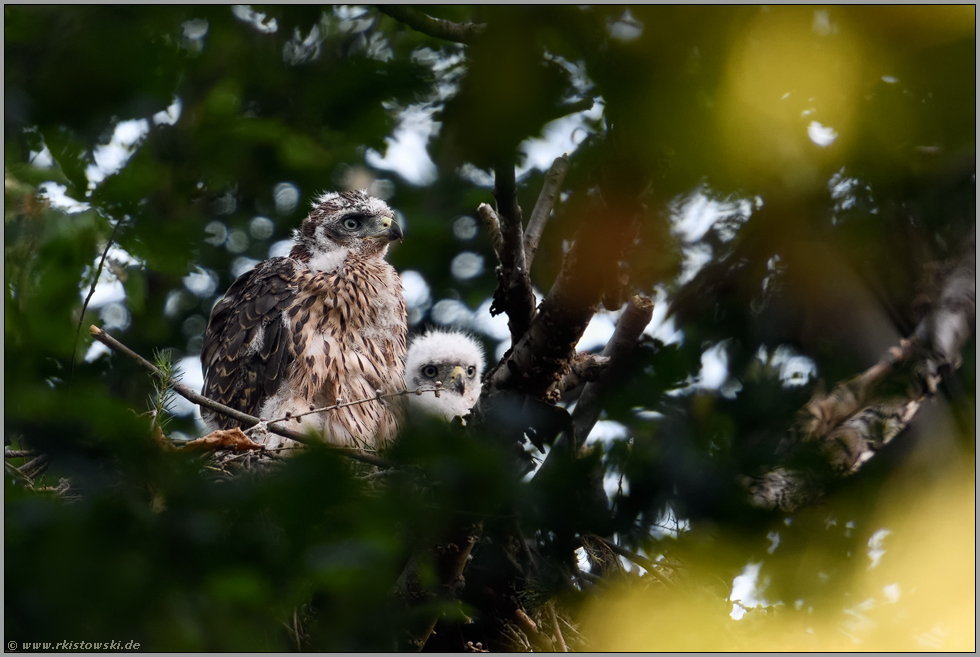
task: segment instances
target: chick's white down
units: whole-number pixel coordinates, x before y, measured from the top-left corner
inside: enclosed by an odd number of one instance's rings
[[[432,330],[417,337],[410,343],[407,355],[405,375],[406,384],[409,390],[434,387],[437,381],[442,383],[439,398],[430,392],[409,396],[411,410],[441,417],[450,420],[457,416],[465,416],[476,402],[480,395],[484,361],[483,349],[477,340],[462,332],[438,330]]]

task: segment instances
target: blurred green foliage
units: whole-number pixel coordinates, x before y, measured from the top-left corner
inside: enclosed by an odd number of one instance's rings
[[[5,477],[6,641],[135,640],[152,650],[291,650],[324,650],[391,650],[420,617],[445,609],[438,602],[406,609],[391,592],[409,557],[463,519],[483,519],[485,530],[459,608],[451,607],[430,648],[458,650],[467,638],[502,648],[484,621],[497,613],[480,591],[517,580],[524,595],[576,612],[594,596],[560,575],[573,567],[575,535],[616,533],[625,546],[704,566],[691,586],[710,593],[700,612],[725,615],[732,580],[749,559],[766,559],[766,532],[781,531],[776,581],[784,598],[841,600],[863,563],[859,550],[876,529],[871,511],[882,484],[899,478],[925,490],[955,462],[974,460],[975,341],[964,352],[965,366],[945,385],[939,410],[832,493],[830,515],[858,529],[829,538],[822,506],[792,522],[745,507],[735,477],[772,463],[776,447],[816,384],[804,377],[790,386],[776,353],[807,357],[828,385],[865,369],[913,328],[931,299],[927,271],[940,276],[975,221],[975,15],[973,7],[630,7],[425,7],[436,18],[486,23],[484,36],[470,47],[429,37],[365,7],[4,6],[5,17],[5,444],[53,457],[36,488],[71,479],[66,499]],[[531,272],[535,287],[546,292],[561,267],[563,249],[599,192],[612,207],[643,201],[640,236],[629,263],[632,289],[668,299],[681,340],[645,337],[602,418],[622,424],[628,437],[599,445],[586,459],[562,463],[547,481],[519,482],[507,450],[440,425],[417,426],[389,456],[414,468],[377,487],[350,463],[325,450],[310,449],[271,473],[223,479],[207,470],[204,459],[160,447],[145,414],[154,388],[144,372],[118,354],[89,357],[88,324],[106,323],[108,305],[82,310],[109,238],[132,258],[110,253],[103,270],[126,291],[110,330],[137,353],[196,358],[209,311],[246,260],[261,260],[300,223],[314,193],[373,183],[400,212],[407,239],[390,253],[394,266],[422,274],[433,301],[456,298],[474,311],[496,286],[489,238],[454,236],[453,224],[492,196],[466,169],[517,159],[519,147],[592,101],[602,110],[581,116],[569,173]],[[422,183],[370,166],[369,149],[385,155],[408,107],[434,115],[437,127],[428,146],[436,172]],[[692,239],[677,228],[686,203],[699,200],[742,207]],[[515,572],[501,538],[518,530],[533,541],[540,570],[533,580]],[[726,365],[723,384],[667,395],[698,378],[706,351],[720,345]],[[145,122],[118,169],[106,164],[104,147],[127,121]],[[607,509],[584,484],[597,470],[626,482]],[[449,263],[463,250],[483,256],[484,271],[471,279],[453,277]],[[533,168],[517,181],[525,219],[535,204],[544,173]],[[42,202],[35,194],[44,182],[83,205],[72,211]],[[691,524],[678,537],[655,539],[668,511]],[[821,565],[790,578],[809,545]],[[166,428],[192,436],[200,430],[183,415]],[[695,244],[707,258],[696,274],[686,276]],[[833,143],[821,147],[807,130],[833,129]],[[423,304],[414,331],[435,319]],[[435,565],[425,562],[419,573],[430,582]],[[481,335],[491,357],[498,343]]]

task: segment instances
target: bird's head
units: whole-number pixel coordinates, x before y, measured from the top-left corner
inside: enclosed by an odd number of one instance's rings
[[[436,381],[442,384],[439,398],[430,392],[408,396],[412,405],[424,411],[450,420],[454,417],[466,415],[479,398],[484,364],[483,347],[472,337],[462,332],[433,330],[414,339],[408,349],[406,364],[406,386],[411,389],[435,387]]]
[[[349,253],[357,253],[364,257],[383,257],[390,242],[403,239],[403,233],[391,209],[385,202],[362,191],[326,192],[315,200],[312,211],[295,234],[295,245],[292,256],[311,262],[316,269],[330,270],[336,267]]]

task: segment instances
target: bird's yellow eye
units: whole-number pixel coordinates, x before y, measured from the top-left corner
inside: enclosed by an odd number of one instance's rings
[[[467,376],[471,377],[475,376],[476,370],[474,366],[468,366],[466,372],[467,370]]]
[[[355,231],[360,227],[361,223],[357,218],[349,217],[343,221],[344,228],[350,231]]]
[[[437,368],[432,365],[427,365],[421,369],[422,373],[426,378],[434,378],[437,376],[438,372]]]

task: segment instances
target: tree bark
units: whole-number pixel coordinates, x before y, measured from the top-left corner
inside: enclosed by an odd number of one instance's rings
[[[498,254],[500,265],[497,271],[498,283],[490,310],[492,315],[507,313],[512,343],[516,343],[526,332],[535,312],[535,300],[531,287],[525,252],[521,210],[517,200],[514,164],[511,160],[497,164],[495,171],[495,186],[493,191],[497,205],[496,215],[499,219],[500,247]]]

